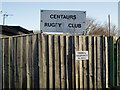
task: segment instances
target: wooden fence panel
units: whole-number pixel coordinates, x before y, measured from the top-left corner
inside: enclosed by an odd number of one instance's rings
[[[104,36],[90,36],[66,34],[61,35],[39,34],[34,34],[32,35],[28,35],[18,36],[12,37],[2,38],[2,50],[1,48],[2,54],[2,71],[3,79],[2,83],[3,83],[2,87],[5,88],[62,88],[60,89],[66,88],[64,89],[71,88],[82,89],[93,88],[91,89],[98,88],[108,88],[109,80],[109,73],[108,66],[109,68],[108,59],[109,50],[108,43],[108,38]],[[76,51],[88,51],[88,55],[89,59],[87,60],[76,60]]]

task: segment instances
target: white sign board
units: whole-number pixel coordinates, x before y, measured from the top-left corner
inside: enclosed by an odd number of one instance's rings
[[[83,34],[83,33],[85,29],[86,13],[85,11],[69,11],[53,10],[41,10],[41,19],[40,28],[42,31],[43,32],[56,32],[71,33],[78,33]]]
[[[88,60],[88,51],[76,51],[76,60]]]

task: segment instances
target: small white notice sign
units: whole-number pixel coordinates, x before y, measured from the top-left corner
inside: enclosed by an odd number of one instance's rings
[[[76,60],[88,60],[88,51],[76,51]]]

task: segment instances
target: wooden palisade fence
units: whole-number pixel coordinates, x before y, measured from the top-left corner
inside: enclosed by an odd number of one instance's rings
[[[98,88],[108,88],[109,86],[109,68],[108,70],[109,64],[109,52],[110,48],[108,44],[108,39],[110,38],[103,36],[89,36],[79,35],[65,34],[61,35],[39,34],[35,34],[31,35],[26,35],[10,37],[2,38],[2,71],[3,77],[2,84],[3,88],[66,88]],[[76,50],[77,51],[88,51],[89,53],[89,59],[87,60],[76,60],[75,55]],[[112,36],[111,39],[109,40],[112,40]]]

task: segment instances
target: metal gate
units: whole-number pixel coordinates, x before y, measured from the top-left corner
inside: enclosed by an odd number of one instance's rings
[[[116,68],[115,72],[116,70],[116,77],[115,75],[116,82],[116,86],[120,86],[120,37],[119,37],[116,42],[116,56],[115,60],[116,58],[115,62],[116,60],[116,65],[115,70]]]

